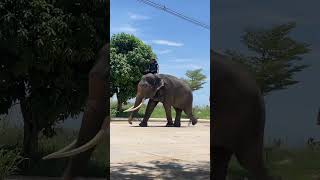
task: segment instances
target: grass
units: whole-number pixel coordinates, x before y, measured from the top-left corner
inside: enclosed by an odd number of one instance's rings
[[[14,174],[15,172],[19,170],[18,165],[25,159],[20,155],[20,151],[19,149],[11,150],[0,149],[0,180],[3,180],[7,177]]]
[[[318,180],[320,177],[320,148],[316,149],[310,149],[309,147],[305,147],[297,149],[291,149],[283,147],[281,148],[276,148],[271,151],[268,156],[267,166],[271,174],[282,178],[282,180]],[[244,177],[248,177],[248,173],[244,169],[240,167],[235,158],[232,158],[229,170],[230,178],[233,179],[243,179]]]
[[[195,117],[202,119],[210,119],[210,107],[208,106],[195,106],[193,109],[193,113]],[[156,107],[152,113],[151,117],[154,118],[162,118],[166,117],[165,112],[165,111],[162,104],[160,102]],[[128,117],[129,115],[129,113],[123,112],[118,112],[116,111],[117,107],[117,103],[113,101],[112,100],[111,105],[110,112],[112,117]],[[146,105],[144,104],[140,109],[138,115],[136,115],[140,118],[142,118],[146,109]],[[123,109],[126,109],[134,105],[129,103],[127,105],[123,106]],[[174,119],[175,115],[175,111],[173,107],[171,110],[173,119]],[[184,112],[182,114],[182,118],[188,118]]]

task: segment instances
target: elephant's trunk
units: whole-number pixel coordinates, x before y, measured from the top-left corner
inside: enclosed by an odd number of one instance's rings
[[[128,109],[129,110],[124,111],[127,112],[131,112],[129,117],[128,119],[128,123],[131,124],[132,124],[132,121],[134,113],[138,111],[141,106],[143,105],[144,101],[144,97],[142,96],[138,93],[136,97],[135,103],[133,107]]]

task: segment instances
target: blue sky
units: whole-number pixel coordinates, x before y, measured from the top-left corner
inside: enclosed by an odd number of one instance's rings
[[[210,31],[206,29],[167,13],[163,11],[147,5],[137,0],[110,0],[111,10],[111,22],[110,26],[111,34],[122,32],[128,33],[134,35],[152,47],[157,56],[161,74],[170,74],[179,77],[185,77],[186,70],[192,70],[202,68],[204,73],[207,77],[206,82],[203,89],[194,92],[194,105],[209,105],[208,99],[210,94]],[[185,1],[177,0],[154,0],[152,1],[161,4],[171,9],[209,25],[210,23],[210,0],[202,0],[201,2],[194,0]]]

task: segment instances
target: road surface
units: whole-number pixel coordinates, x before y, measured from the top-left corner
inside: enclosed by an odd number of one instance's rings
[[[210,125],[209,121],[199,123],[195,126],[188,126],[188,122],[182,122],[182,127],[178,128],[174,127],[164,127],[167,121],[163,120],[163,122],[149,122],[149,127],[139,127],[136,120],[132,126],[125,122],[111,122],[110,150],[111,178],[116,180],[131,179],[195,179],[199,180],[204,179],[209,179],[210,167]]]

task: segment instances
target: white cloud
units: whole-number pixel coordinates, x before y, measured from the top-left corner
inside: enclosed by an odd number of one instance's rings
[[[176,59],[172,60],[172,61],[180,63],[194,62],[195,62],[195,60],[190,58],[180,58]]]
[[[172,50],[166,49],[164,50],[157,50],[156,53],[160,55],[167,54],[172,52]]]
[[[200,68],[204,69],[202,65],[192,64],[173,64],[175,65],[171,64],[163,64],[162,67],[166,69],[176,70],[180,70],[184,69],[183,70],[187,69],[189,70],[200,69]]]
[[[131,13],[129,12],[128,14],[130,19],[135,20],[145,20],[152,19],[148,16],[147,16]]]
[[[171,46],[180,47],[184,45],[185,44],[166,40],[152,40],[152,43],[160,45],[164,45]]]
[[[120,27],[116,27],[112,28],[111,26],[111,32],[117,33],[122,32],[132,34],[136,34],[138,30],[138,28],[136,28],[128,24],[127,24],[125,25],[124,25]]]

